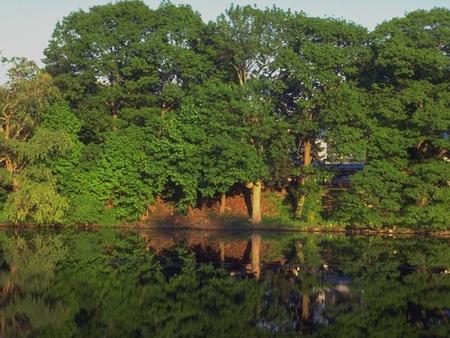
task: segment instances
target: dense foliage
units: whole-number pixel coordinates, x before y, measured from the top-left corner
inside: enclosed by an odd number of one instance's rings
[[[279,9],[233,6],[214,21],[204,24],[199,14],[186,5],[177,6],[165,1],[154,10],[139,1],[122,1],[71,13],[57,24],[45,53],[43,71],[25,59],[1,59],[11,65],[8,82],[0,86],[1,162],[0,198],[1,218],[14,223],[101,223],[108,224],[145,218],[156,200],[161,199],[176,205],[178,212],[184,213],[206,201],[220,201],[223,212],[227,194],[239,192],[250,197],[249,213],[251,223],[261,223],[261,193],[270,190],[288,191],[290,204],[290,217],[300,224],[333,224],[379,228],[407,227],[424,230],[450,229],[450,170],[449,166],[450,98],[450,11],[446,9],[419,10],[381,24],[372,32],[356,24],[338,19],[308,17],[304,14]],[[324,170],[319,164],[325,161],[335,163],[361,163],[364,168],[353,175],[343,191],[333,191],[333,177],[340,172]]]

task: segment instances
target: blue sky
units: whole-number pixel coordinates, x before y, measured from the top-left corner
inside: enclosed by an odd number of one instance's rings
[[[56,22],[73,11],[79,9],[87,9],[94,5],[112,2],[109,0],[0,0],[0,52],[6,56],[24,56],[39,62],[43,56],[42,51],[46,46]],[[402,16],[406,13],[420,8],[425,9],[436,7],[445,7],[450,8],[450,0],[252,0],[183,0],[172,0],[173,3],[188,3],[201,14],[204,20],[211,20],[215,18],[233,3],[241,5],[248,4],[255,4],[261,8],[274,5],[283,8],[290,8],[297,11],[301,10],[312,16],[330,16],[347,19],[372,29],[379,23],[394,17]],[[147,4],[153,8],[158,6],[160,0],[143,0]],[[4,82],[4,74],[0,68],[0,82]]]

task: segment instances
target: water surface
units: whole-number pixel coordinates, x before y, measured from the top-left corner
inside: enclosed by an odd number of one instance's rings
[[[23,231],[3,230],[0,234],[1,256],[0,337],[296,337],[300,336],[335,337],[450,337],[450,240],[444,238],[390,237],[271,233],[228,233],[189,231],[94,230],[90,231],[60,230]]]

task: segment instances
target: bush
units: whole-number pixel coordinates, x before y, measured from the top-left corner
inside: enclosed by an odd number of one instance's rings
[[[16,223],[31,222],[40,225],[46,224],[61,223],[63,218],[64,213],[68,205],[66,198],[58,194],[54,185],[48,182],[35,182],[28,180],[24,180],[23,184],[20,188],[9,195],[5,208],[6,216],[9,221]]]
[[[70,224],[83,224],[87,225],[91,224],[112,225],[118,222],[117,221],[113,213],[113,209],[106,209],[103,203],[94,197],[89,195],[81,195],[72,198],[70,202],[70,206],[65,218],[65,223]]]

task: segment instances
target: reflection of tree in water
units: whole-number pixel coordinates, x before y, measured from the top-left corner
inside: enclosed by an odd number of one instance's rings
[[[320,333],[320,335],[335,337],[359,336],[375,334],[386,336],[419,336],[448,337],[450,333],[450,276],[443,267],[447,265],[450,252],[448,245],[439,240],[431,240],[427,243],[409,239],[392,241],[374,238],[324,240],[316,241],[314,237],[306,236],[295,236],[282,246],[282,251],[286,259],[282,273],[263,269],[263,277],[268,284],[261,316],[261,326],[274,332],[298,330],[306,334]]]
[[[330,324],[330,319],[325,316],[326,309],[340,302],[347,302],[350,296],[348,288],[343,285],[344,277],[338,276],[333,280],[327,278],[330,272],[320,255],[320,248],[312,238],[295,238],[283,244],[282,252],[285,259],[284,264],[280,266],[278,271],[265,270],[264,275],[268,290],[265,295],[266,313],[267,318],[262,318],[262,326],[275,332],[280,330],[285,332],[294,331],[301,331],[305,334],[316,332],[321,326]],[[273,314],[278,313],[278,318]]]
[[[31,241],[27,242],[24,238],[16,237],[9,239],[2,245],[3,251],[3,260],[7,270],[0,273],[0,282],[2,286],[0,296],[0,327],[1,337],[28,337],[32,331],[46,330],[51,333],[50,329],[59,327],[68,318],[69,312],[65,305],[52,297],[48,290],[51,283],[54,278],[56,264],[65,257],[67,250],[64,246],[61,238],[57,237],[44,238],[36,235]]]
[[[353,277],[352,288],[353,292],[360,294],[360,301],[356,301],[330,309],[330,314],[334,319],[335,324],[323,331],[330,336],[338,334],[342,336],[362,336],[376,333],[393,336],[415,337],[419,336],[436,337],[450,337],[450,276],[441,268],[449,265],[450,247],[447,241],[438,239],[389,239],[376,237],[368,239],[356,239],[327,242],[327,250],[346,253],[334,259],[344,272]]]
[[[330,238],[314,236],[285,236],[271,239],[261,235],[248,236],[234,243],[232,238],[221,238],[205,243],[175,242],[154,252],[139,236],[117,232],[63,232],[64,248],[61,237],[48,235],[27,242],[12,238],[3,241],[3,259],[1,316],[3,320],[3,337],[27,336],[60,337],[186,337],[198,336],[260,337],[312,335],[329,337],[389,336],[448,336],[449,275],[439,268],[448,264],[449,248],[440,241],[389,241],[372,238]],[[271,256],[267,253],[269,249],[279,253]],[[236,273],[239,265],[242,273]]]

